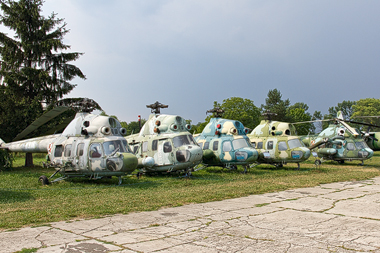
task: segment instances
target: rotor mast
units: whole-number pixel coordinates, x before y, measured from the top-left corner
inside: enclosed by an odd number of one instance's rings
[[[151,113],[158,114],[160,114],[160,109],[163,108],[168,108],[168,105],[166,105],[162,104],[157,101],[155,103],[148,105],[146,105],[147,108],[151,108]]]

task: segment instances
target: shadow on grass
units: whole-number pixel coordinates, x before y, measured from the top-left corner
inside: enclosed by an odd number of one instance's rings
[[[11,203],[24,202],[30,200],[35,198],[29,193],[22,191],[3,190],[0,190],[0,203]]]

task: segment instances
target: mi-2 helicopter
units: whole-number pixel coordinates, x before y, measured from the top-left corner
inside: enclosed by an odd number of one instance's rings
[[[189,131],[192,125],[186,123],[185,119],[177,115],[170,115],[160,114],[160,109],[169,107],[166,105],[162,104],[157,101],[153,104],[146,106],[152,110],[149,118],[143,126],[138,134],[135,134],[125,137],[132,149],[134,153],[139,159],[138,168],[140,171],[138,175],[142,173],[169,172],[179,172],[184,171],[190,176],[191,170],[202,161],[202,149],[197,145]]]
[[[47,153],[48,162],[47,166],[56,168],[56,172],[49,178],[44,175],[38,179],[43,185],[50,184],[49,180],[59,172],[62,176],[51,182],[55,182],[72,177],[84,177],[92,179],[115,176],[119,177],[119,185],[122,181],[121,176],[132,173],[136,169],[138,161],[135,155],[133,155],[124,137],[126,131],[117,120],[111,117],[91,114],[94,109],[101,109],[99,105],[92,99],[65,99],[58,102],[58,106],[52,111],[44,114],[38,119],[19,136],[16,138],[22,138],[52,118],[71,108],[77,111],[75,117],[67,126],[61,134],[56,134],[6,143],[0,140],[0,147],[15,152],[42,153]]]
[[[331,121],[330,125],[320,133],[316,135],[300,136],[305,145],[312,151],[313,156],[317,158],[315,162],[316,165],[320,165],[325,160],[331,160],[343,163],[346,161],[350,161],[357,160],[362,161],[361,165],[363,166],[364,160],[371,158],[373,155],[373,150],[368,147],[360,132],[347,124],[343,117],[342,112],[338,112],[337,118],[325,120],[322,121]],[[310,121],[308,122],[298,122],[293,124],[316,122],[314,121]],[[371,124],[359,123],[365,125],[369,125]],[[360,122],[352,122],[356,123]],[[353,121],[346,121],[349,122]]]
[[[262,114],[267,117],[267,120],[262,120],[248,136],[253,146],[258,150],[259,154],[257,162],[250,167],[252,167],[261,163],[273,165],[277,167],[281,167],[285,164],[290,163],[297,163],[299,170],[300,166],[299,163],[307,160],[310,156],[310,150],[305,146],[297,135],[295,127],[291,123],[275,121],[271,121],[271,116],[276,115],[268,111]]]
[[[248,165],[256,161],[258,157],[258,153],[256,149],[252,147],[248,137],[246,135],[247,131],[242,123],[239,121],[227,119],[223,119],[222,116],[225,111],[219,108],[215,108],[207,111],[206,113],[213,113],[213,117],[203,130],[202,133],[194,135],[195,139],[200,147],[203,149],[203,159],[202,163],[203,167],[216,166],[231,169],[237,169],[237,165],[243,165],[246,173]]]
[[[369,126],[367,131],[361,131],[363,139],[365,140],[367,144],[371,149],[375,151],[379,151],[380,149],[380,141],[379,143],[380,137],[380,132],[371,132],[370,130],[371,126]],[[380,117],[380,116],[354,116],[352,117],[358,118],[362,118],[367,119],[374,118],[379,119]],[[355,123],[357,123],[356,121]]]

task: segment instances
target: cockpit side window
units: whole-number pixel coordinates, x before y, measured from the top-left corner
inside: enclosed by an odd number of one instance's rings
[[[287,145],[285,141],[282,141],[278,143],[278,149],[279,151],[283,151],[287,150]]]
[[[165,142],[163,146],[164,152],[164,153],[168,153],[172,151],[172,146],[170,142]]]
[[[256,142],[252,142],[252,147],[255,148],[256,146]]]
[[[90,148],[90,157],[93,158],[98,158],[102,156],[102,152],[100,143],[93,143]]]
[[[218,142],[220,141],[214,141],[213,144],[213,150],[216,151],[218,150]]]
[[[224,141],[223,144],[223,152],[228,152],[232,150],[232,148],[231,141]]]
[[[349,143],[351,142],[347,143],[347,150],[351,150],[349,151],[355,150],[355,146],[354,143]]]
[[[152,151],[156,151],[157,149],[158,140],[153,140],[152,143]]]
[[[203,148],[203,143],[200,143],[198,144],[201,149]]]

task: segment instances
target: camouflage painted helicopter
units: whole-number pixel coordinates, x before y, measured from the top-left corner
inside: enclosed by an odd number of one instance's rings
[[[140,171],[139,176],[141,173],[186,171],[187,175],[191,174],[191,169],[202,161],[202,151],[195,141],[190,133],[191,125],[186,123],[185,119],[176,115],[168,115],[160,114],[160,109],[169,107],[168,106],[157,102],[146,107],[151,108],[151,114],[139,133],[125,137],[132,149],[139,159],[138,168]]]
[[[367,131],[361,131],[363,139],[365,140],[367,144],[371,149],[375,151],[379,151],[380,149],[380,141],[379,143],[380,137],[380,132],[370,132],[370,130],[371,126],[369,126]],[[368,118],[366,119],[373,118],[380,118],[380,116],[353,116],[356,118]],[[354,123],[359,123],[357,122],[356,122]]]
[[[225,119],[221,118],[224,111],[218,107],[210,110],[205,113],[212,113],[215,115],[206,126],[202,132],[202,133],[194,135],[195,139],[200,147],[203,149],[203,161],[202,163],[203,167],[216,166],[232,169],[237,169],[237,165],[244,165],[246,173],[249,164],[257,160],[258,156],[256,149],[252,147],[248,137],[246,135],[247,131],[241,122],[234,120]]]
[[[99,105],[94,101],[90,99],[65,99],[60,102],[58,107],[44,114],[18,136],[18,139],[22,138],[52,118],[71,108],[79,111],[71,122],[67,126],[62,133],[7,143],[0,140],[0,147],[15,152],[44,153],[48,153],[48,166],[56,168],[56,172],[49,178],[52,178],[57,172],[63,176],[53,181],[54,182],[73,177],[86,177],[92,179],[99,179],[103,177],[118,176],[120,185],[122,181],[121,176],[132,173],[137,167],[138,159],[132,153],[124,137],[126,131],[117,120],[111,117],[96,115],[90,113],[95,109],[100,109]],[[49,179],[44,175],[38,179],[43,184],[50,184]]]
[[[338,112],[337,118],[325,120],[322,121],[332,121],[329,126],[320,133],[316,135],[300,136],[302,140],[309,149],[316,152],[312,152],[314,157],[318,157],[314,164],[320,165],[323,160],[333,160],[343,164],[345,161],[360,160],[362,165],[365,160],[371,158],[373,155],[373,150],[369,148],[359,132],[347,124],[343,118],[342,113]],[[316,122],[314,121],[310,121],[308,122],[298,122],[293,124]]]
[[[267,120],[262,120],[258,126],[248,135],[253,147],[257,149],[259,153],[259,157],[256,163],[251,166],[252,167],[258,164],[264,163],[273,165],[277,167],[281,167],[285,164],[290,163],[297,163],[299,170],[300,166],[299,163],[307,160],[310,156],[310,150],[306,148],[296,133],[296,129],[291,123],[275,121],[271,121],[271,116],[275,114],[268,111],[262,114],[267,117]]]

